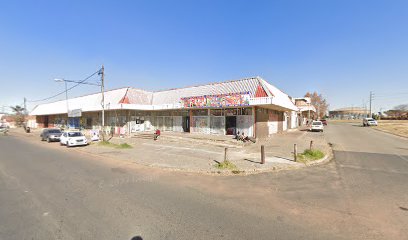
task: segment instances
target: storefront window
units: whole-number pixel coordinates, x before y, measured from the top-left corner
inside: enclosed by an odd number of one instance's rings
[[[176,110],[178,111],[173,111],[172,114],[172,116],[189,116],[188,111],[184,110]]]
[[[234,108],[227,108],[229,109],[225,109],[225,116],[233,116],[240,115],[239,113],[238,115],[238,110],[240,109]]]
[[[192,115],[195,116],[207,116],[208,114],[208,110],[206,109],[201,109],[197,110],[192,110]]]
[[[211,109],[210,111],[210,115],[213,116],[223,116],[223,109]]]
[[[241,115],[252,115],[252,108],[242,108],[242,112]]]

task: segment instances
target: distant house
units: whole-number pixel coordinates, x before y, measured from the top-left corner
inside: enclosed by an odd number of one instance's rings
[[[298,109],[298,114],[299,126],[304,125],[306,124],[308,120],[316,119],[316,109],[311,103],[311,98],[307,97],[303,97],[305,98],[294,98],[294,102],[296,106]]]
[[[3,126],[9,127],[11,128],[15,128],[16,126],[15,118],[11,115],[5,114],[3,114],[0,119],[0,125]]]
[[[150,131],[158,128],[164,131],[233,135],[239,132],[249,136],[260,137],[267,137],[275,133],[284,131],[295,126],[292,122],[297,122],[297,116],[291,113],[298,110],[289,96],[260,77],[254,77],[237,80],[176,89],[152,92],[129,87],[112,90],[105,92],[105,131],[112,131],[116,134],[131,133],[139,131]],[[101,129],[102,93],[96,93],[88,95],[69,99],[67,104],[66,100],[37,105],[30,114],[36,116],[37,127],[56,127],[67,126],[73,128]]]

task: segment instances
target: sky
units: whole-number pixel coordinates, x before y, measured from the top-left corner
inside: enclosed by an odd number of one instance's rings
[[[399,104],[408,103],[408,1],[319,0],[245,1],[238,0],[230,1],[177,1],[138,0],[130,1],[41,1],[1,1],[0,14],[0,107],[21,104],[26,96],[29,110],[40,102],[30,102],[51,96],[64,90],[64,84],[54,81],[55,77],[81,81],[104,65],[106,76],[106,88],[111,89],[129,86],[149,90],[161,90],[250,77],[260,76],[292,97],[301,97],[308,91],[317,91],[327,98],[331,109],[350,106],[360,107],[368,104],[370,91],[374,92],[373,109],[377,111],[389,109]],[[81,85],[67,93],[72,97],[99,91],[98,87]],[[64,94],[48,101],[66,99]]]

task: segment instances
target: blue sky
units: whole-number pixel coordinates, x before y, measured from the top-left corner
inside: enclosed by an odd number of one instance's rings
[[[362,106],[368,99],[369,91],[374,91],[377,97],[373,102],[376,110],[389,108],[408,101],[408,1],[354,1],[341,0],[303,1],[153,1],[17,1],[2,1],[0,9],[0,77],[1,85],[0,106],[21,104],[24,96],[32,100],[46,97],[65,89],[63,84],[54,82],[53,78],[83,79],[104,64],[106,69],[106,83],[108,89],[129,86],[150,90],[156,90],[194,85],[242,78],[259,75],[293,97],[303,96],[306,91],[317,91],[326,96],[332,108],[348,106]],[[69,92],[70,97],[98,91],[95,87],[84,86]],[[55,100],[64,99],[63,95]]]

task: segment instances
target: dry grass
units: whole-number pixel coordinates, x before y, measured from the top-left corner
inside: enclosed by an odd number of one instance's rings
[[[408,120],[379,120],[378,122],[378,126],[372,127],[382,131],[391,133],[397,135],[405,137],[408,137]]]

